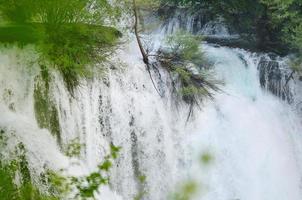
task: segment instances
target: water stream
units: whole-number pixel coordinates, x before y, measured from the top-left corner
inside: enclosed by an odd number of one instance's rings
[[[217,95],[215,101],[206,104],[199,120],[200,124],[191,141],[199,151],[211,151],[215,158],[212,166],[206,169],[200,168],[195,169],[202,173],[200,177],[205,185],[205,195],[203,199],[225,199],[264,200],[301,199],[301,153],[302,147],[301,120],[293,108],[269,92],[261,88],[259,81],[259,72],[257,68],[259,61],[259,56],[240,50],[225,48],[215,48],[207,45],[205,48],[208,55],[215,63],[216,74],[225,81],[224,92]]]
[[[218,78],[223,80],[222,93],[215,94],[215,101],[205,101],[202,110],[198,111],[190,122],[186,123],[188,107],[182,103],[176,107],[168,90],[165,91],[165,97],[161,97],[157,94],[142,62],[134,39],[130,44],[120,49],[104,74],[96,71],[94,79],[84,80],[72,98],[65,87],[62,79],[56,72],[52,72],[52,80],[50,86],[50,97],[58,112],[61,143],[47,130],[39,128],[34,112],[34,89],[39,70],[38,65],[32,64],[36,57],[30,46],[24,50],[13,48],[2,48],[0,55],[0,127],[13,134],[15,139],[9,145],[12,149],[16,141],[22,141],[27,149],[26,155],[30,165],[30,170],[39,183],[39,174],[47,167],[54,170],[65,169],[66,174],[80,175],[92,172],[108,152],[110,143],[123,147],[121,153],[111,172],[110,186],[101,188],[98,199],[109,200],[121,199],[130,200],[141,188],[138,178],[138,173],[146,176],[146,182],[143,187],[147,192],[145,199],[156,200],[166,200],[168,194],[175,189],[175,184],[184,179],[193,179],[201,183],[200,194],[196,199],[223,200],[302,200],[301,182],[302,174],[302,131],[301,118],[296,107],[289,104],[262,87],[259,80],[260,75],[258,68],[262,56],[237,49],[232,49],[204,44],[203,48],[207,56],[214,64],[214,70]],[[81,143],[85,144],[81,151],[79,158],[69,158],[64,153],[64,147],[74,138],[79,138]],[[199,158],[203,152],[209,152],[214,158],[210,165],[200,165]],[[162,70],[162,83],[169,85],[169,79]],[[298,84],[290,82],[291,86]]]

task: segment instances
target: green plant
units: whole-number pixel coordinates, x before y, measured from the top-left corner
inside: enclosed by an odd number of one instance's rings
[[[41,56],[40,60],[44,62],[44,72],[51,66],[58,70],[62,75],[68,90],[73,94],[75,87],[79,85],[79,79],[82,77],[88,77],[91,73],[91,66],[97,63],[103,62],[112,52],[113,48],[116,44],[117,40],[121,35],[117,30],[111,27],[107,27],[103,25],[106,19],[113,21],[119,16],[119,10],[114,7],[106,0],[98,0],[94,1],[86,0],[42,0],[38,1],[34,0],[0,0],[0,17],[4,19],[0,29],[0,42],[6,44],[16,44],[22,46],[29,44],[34,44],[38,52]]]
[[[193,199],[193,198],[197,193],[199,188],[198,184],[194,181],[188,181],[184,183],[183,183],[179,188],[172,196],[170,199],[173,200],[189,200]]]
[[[68,157],[76,157],[80,156],[81,150],[84,145],[80,143],[80,139],[78,138],[74,138],[76,139],[71,140],[69,144],[67,144],[67,147],[65,153]]]
[[[146,179],[148,178],[144,175],[140,175],[138,178],[138,184],[140,184],[140,185],[139,189],[140,188],[137,194],[135,195],[134,200],[142,200],[147,193],[147,191],[146,191],[144,186],[146,183]]]
[[[71,184],[75,186],[77,190],[77,194],[75,196],[76,198],[80,198],[82,200],[92,198],[94,197],[94,193],[98,190],[100,186],[109,184],[109,177],[108,173],[110,169],[112,166],[112,161],[116,159],[121,148],[113,145],[112,143],[110,146],[111,153],[105,157],[104,161],[100,164],[98,165],[98,169],[94,172],[90,173],[88,176],[80,177],[72,177],[71,180]]]
[[[77,177],[71,176],[73,177],[66,177],[62,175],[58,172],[56,172],[49,170],[44,174],[42,178],[44,179],[45,184],[49,185],[49,193],[59,198],[64,198],[68,196],[73,199],[77,199],[82,200],[94,198],[97,191],[102,185],[107,185],[109,182],[109,176],[108,171],[112,168],[114,159],[115,161],[121,148],[111,144],[110,149],[111,151],[109,155],[105,156],[104,160],[97,166],[97,170],[85,176]]]
[[[48,192],[54,196],[58,198],[62,199],[71,192],[72,187],[71,189],[70,181],[65,177],[58,172],[53,171],[51,170],[47,170],[45,174],[42,174],[42,179],[44,183],[44,184],[48,186]]]
[[[42,74],[48,72],[43,72],[43,68],[41,77],[37,77],[34,90],[34,107],[36,119],[38,124],[40,128],[47,128],[56,138],[59,144],[61,144],[61,134],[59,118],[58,111],[49,94],[49,86],[48,82],[50,78],[48,74]],[[41,80],[41,78],[45,80],[45,81]]]
[[[186,62],[191,62],[197,65],[203,65],[207,64],[205,58],[201,49],[202,37],[193,35],[185,31],[181,30],[167,37],[166,41],[166,45],[167,45],[169,49],[168,50],[173,57],[173,59],[177,61],[178,60],[181,62],[188,61]]]
[[[200,157],[200,160],[201,164],[207,165],[212,163],[214,159],[211,153],[207,152],[203,152]]]
[[[42,194],[31,182],[23,182],[19,185],[16,184],[14,180],[15,179],[16,171],[12,170],[11,165],[0,162],[0,197],[1,200],[58,200],[56,197]]]
[[[291,62],[291,66],[294,72],[300,73],[302,69],[301,59],[302,57],[302,2],[298,0],[282,0],[284,1],[276,0],[261,0],[261,2],[267,6],[271,16],[272,20],[272,24],[280,29],[282,33],[281,37],[284,43],[288,45],[293,49],[296,56]]]
[[[191,34],[181,31],[167,37],[166,46],[158,51],[157,55],[155,56],[164,68],[170,73],[173,87],[174,87],[173,91],[185,101],[190,106],[189,110],[188,119],[193,114],[193,108],[195,105],[199,106],[200,102],[205,98],[213,98],[212,91],[219,91],[218,84],[219,86],[220,82],[214,79],[212,74],[210,72],[210,65],[204,55],[201,49],[201,44],[202,38],[198,36],[194,36]]]
[[[58,200],[57,198],[51,195],[46,195],[40,192],[38,188],[32,183],[31,175],[29,169],[29,165],[26,156],[26,150],[24,144],[20,142],[15,148],[15,152],[10,152],[12,159],[10,160],[4,160],[1,154],[0,157],[0,199],[3,200]],[[8,136],[6,131],[4,129],[0,129],[0,135],[1,133],[0,142],[1,143],[0,147],[1,153],[7,145]]]

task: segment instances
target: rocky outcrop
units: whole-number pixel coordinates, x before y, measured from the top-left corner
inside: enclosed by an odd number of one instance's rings
[[[279,61],[266,57],[262,57],[258,65],[259,75],[259,80],[262,88],[264,88],[272,93],[277,96],[290,103],[294,102],[293,101],[293,94],[291,90],[289,82],[290,82],[293,77],[292,71],[284,67]]]

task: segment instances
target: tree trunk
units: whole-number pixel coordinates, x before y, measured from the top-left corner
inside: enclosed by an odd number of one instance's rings
[[[143,58],[143,60],[146,65],[149,65],[149,61],[148,56],[143,46],[139,36],[138,25],[139,25],[138,22],[138,14],[137,9],[136,0],[133,0],[133,9],[135,20],[134,28],[135,34],[139,48]]]

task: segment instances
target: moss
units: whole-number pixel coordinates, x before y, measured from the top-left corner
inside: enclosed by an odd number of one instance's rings
[[[16,187],[14,183],[13,184],[13,180],[11,172],[7,166],[2,166],[1,164],[0,169],[0,178],[1,176],[0,183],[0,199],[5,200],[10,200],[14,199],[15,191],[16,191]]]
[[[0,128],[0,141],[2,141],[5,137],[5,133],[4,129]]]
[[[60,133],[61,135],[60,126],[58,115],[58,112],[55,106],[53,105],[51,106],[50,119],[49,124],[49,128],[52,134],[55,135],[59,143],[60,145],[61,143],[61,138]]]
[[[14,181],[16,171],[12,169],[10,164],[5,164],[0,161],[0,199],[3,200],[58,200],[56,197],[52,196],[45,195],[40,192],[36,186],[35,186],[30,182],[24,182],[19,185],[16,185]]]
[[[48,113],[48,101],[45,96],[45,95],[39,85],[36,85],[34,92],[34,105],[36,118],[38,123],[41,128],[46,128],[48,125]]]
[[[14,94],[12,90],[7,88],[5,88],[3,94],[2,99],[3,97],[4,102],[6,103],[8,107],[11,111],[15,111],[16,109],[15,103],[13,102],[13,98]]]
[[[200,158],[201,164],[205,164],[206,165],[210,164],[213,160],[214,159],[212,155],[208,152],[204,152],[204,154],[203,152]]]
[[[55,197],[42,194],[38,189],[32,182],[31,174],[29,168],[29,164],[27,160],[26,153],[26,149],[23,143],[21,141],[15,148],[15,150],[12,154],[13,159],[9,160],[0,159],[0,199],[3,200],[58,200]],[[1,141],[8,137],[5,134],[6,132],[3,128],[0,132],[2,136]],[[4,146],[1,145],[1,150],[3,150],[7,144],[4,144]]]
[[[0,163],[3,155],[2,156],[2,152],[4,152],[4,148],[7,146],[8,140],[5,129],[4,129],[0,127]]]
[[[194,199],[194,198],[198,192],[198,184],[194,181],[188,181],[184,183],[183,183],[176,193],[174,193],[172,199],[177,200],[189,200]]]
[[[46,65],[40,65],[41,73],[41,77],[44,82],[46,91],[48,92],[49,90],[50,76],[49,71]]]
[[[147,177],[144,175],[140,175],[138,178],[139,184],[141,184],[140,188],[138,192],[134,197],[134,200],[140,200],[144,199],[145,195],[147,195],[147,193],[148,193],[144,187],[144,186],[146,183]]]
[[[78,138],[76,138],[70,141],[70,142],[67,146],[65,153],[68,157],[79,157],[81,152],[82,147],[86,144],[84,144],[80,143],[80,139]]]
[[[58,112],[54,104],[51,100],[49,94],[49,87],[48,83],[46,83],[38,79],[35,86],[34,93],[34,107],[36,119],[38,124],[40,128],[45,128],[49,130],[56,138],[59,144],[61,144],[61,136],[60,125],[59,121]]]
[[[45,174],[42,175],[42,179],[44,179],[44,184],[47,184],[48,188],[48,192],[53,195],[57,197],[62,197],[68,194],[71,190],[70,183],[67,178],[62,175],[58,172],[53,171],[51,170],[47,170]]]
[[[22,177],[22,181],[23,183],[27,183],[31,181],[31,175],[30,173],[28,161],[27,161],[25,153],[26,153],[25,147],[23,143],[19,143],[17,147],[19,152],[17,160],[18,164],[18,168],[20,172]]]

